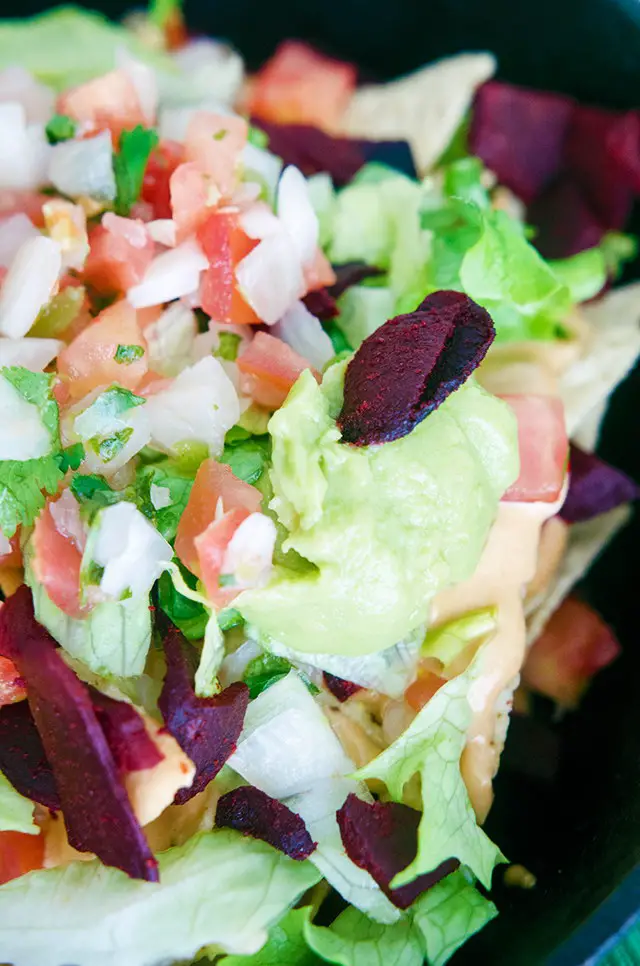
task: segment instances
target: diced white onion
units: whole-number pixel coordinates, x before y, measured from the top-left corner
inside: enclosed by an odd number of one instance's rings
[[[292,164],[285,168],[278,185],[277,212],[282,223],[292,240],[303,265],[310,263],[313,259],[317,250],[319,234],[319,222],[310,200],[306,180],[300,171]]]
[[[125,71],[132,83],[136,91],[141,109],[147,124],[151,125],[155,122],[158,100],[158,86],[155,73],[151,67],[132,56],[126,47],[119,47],[116,52],[116,67]]]
[[[197,325],[194,313],[187,307],[179,302],[173,302],[157,320],[146,327],[144,333],[147,344],[150,368],[161,375],[168,377],[175,376],[191,361],[193,343],[197,333]]]
[[[21,104],[25,112],[27,123],[39,122],[46,123],[54,112],[55,94],[51,88],[37,81],[32,74],[18,65],[8,67],[0,72],[0,102],[6,102],[13,101]]]
[[[234,112],[224,105],[208,98],[187,105],[175,106],[167,106],[162,108],[159,115],[159,135],[162,140],[169,140],[181,143],[185,141],[189,124],[194,115],[203,111],[212,112],[221,115],[234,115]]]
[[[159,510],[171,505],[172,501],[171,492],[168,487],[155,484],[151,484],[150,489],[150,499],[154,509]]]
[[[148,593],[152,586],[171,560],[173,553],[172,548],[133,503],[121,502],[103,509],[98,519],[98,532],[92,545],[93,561],[104,569],[100,584],[100,591],[117,600],[128,590],[135,597]]]
[[[150,221],[146,224],[146,228],[150,236],[155,242],[164,246],[173,248],[176,244],[176,225],[173,219],[158,219]]]
[[[189,294],[199,287],[200,274],[208,265],[208,260],[194,239],[188,239],[176,248],[168,250],[155,257],[147,270],[141,283],[128,290],[127,299],[134,308],[150,307],[174,300]]]
[[[245,174],[258,175],[259,179],[266,187],[270,199],[275,198],[278,182],[282,168],[282,162],[280,158],[266,150],[247,142],[241,154],[241,161],[245,170]]]
[[[52,148],[49,164],[49,180],[60,192],[71,197],[89,196],[101,200],[114,200],[116,192],[115,179],[112,166],[113,154],[111,135],[109,131],[104,131],[97,135],[83,140],[71,140],[59,143]]]
[[[27,125],[25,111],[22,104],[13,101],[0,103],[0,188],[29,189],[37,188],[45,182],[48,162],[52,150],[46,139],[42,124]]]
[[[213,40],[202,38],[190,42],[175,52],[173,56],[181,71],[187,75],[192,94],[199,96],[205,95],[229,106],[234,103],[240,91],[244,75],[243,61],[239,54],[227,45]]]
[[[220,667],[218,674],[221,686],[224,688],[233,683],[243,680],[245,670],[249,662],[262,653],[261,647],[254,641],[250,639],[245,641],[234,651],[226,655]]]
[[[0,460],[22,460],[37,459],[48,454],[51,449],[51,437],[43,422],[37,406],[28,402],[6,378],[0,376]]]
[[[86,528],[80,516],[80,506],[70,489],[65,489],[59,499],[50,503],[50,510],[55,526],[59,533],[73,541],[79,550],[83,551],[86,544]]]
[[[61,340],[45,338],[24,338],[12,339],[0,337],[0,367],[9,366],[20,366],[35,372],[40,372],[58,355],[64,344]]]
[[[266,203],[262,202],[256,202],[240,214],[240,225],[242,229],[250,238],[262,240],[268,236],[282,232],[282,224]]]
[[[268,324],[273,324],[281,318],[290,306],[304,294],[305,284],[299,258],[290,238],[283,230],[263,239],[236,267],[236,277],[242,294],[263,321]]]
[[[101,394],[101,389],[89,394],[75,405],[66,411],[61,421],[61,434],[64,446],[80,442],[84,444],[85,456],[80,469],[80,473],[97,473],[110,477],[116,474],[150,441],[151,435],[149,422],[146,412],[147,404],[128,409],[116,416],[102,416],[99,408],[91,409],[92,405]],[[103,461],[90,442],[93,438],[104,439],[121,431],[132,430],[124,445],[110,461]]]
[[[0,292],[0,333],[11,338],[18,338],[24,336],[32,326],[40,310],[48,301],[57,282],[62,263],[60,246],[51,239],[40,235],[23,243],[13,261],[6,276]]]
[[[22,244],[28,240],[40,234],[26,214],[19,213],[0,220],[0,266],[9,267]]]
[[[235,585],[242,588],[265,586],[272,571],[272,561],[276,538],[276,526],[271,518],[257,511],[249,515],[239,526],[233,535],[226,549],[221,569],[221,574],[233,574],[235,578]]]
[[[306,307],[303,302],[298,301],[288,310],[280,321],[272,327],[273,334],[280,338],[299,354],[309,361],[317,369],[321,371],[335,354],[331,340],[323,328],[320,322]]]
[[[218,455],[222,449],[226,432],[236,423],[240,415],[238,397],[232,384],[218,360],[209,356],[182,371],[168,388],[149,397],[145,408],[150,421],[153,444],[163,450],[170,452],[181,442],[196,441],[207,444],[212,455]]]

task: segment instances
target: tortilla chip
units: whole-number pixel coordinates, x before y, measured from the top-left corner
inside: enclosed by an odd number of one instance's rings
[[[543,596],[532,602],[532,610],[528,613],[527,624],[527,642],[530,646],[541,633],[546,623],[578,581],[587,571],[618,530],[626,524],[631,514],[631,509],[628,504],[616,508],[588,521],[571,525],[569,535],[567,550],[558,570]]]
[[[585,355],[571,366],[560,378],[559,389],[565,408],[568,435],[586,449],[593,449],[609,395],[631,370],[640,351],[640,283],[635,283],[612,291],[591,304],[582,306],[582,310],[593,330]]]
[[[487,53],[461,55],[439,61],[403,78],[386,84],[365,86],[356,91],[341,122],[342,132],[350,136],[378,140],[405,140],[410,144],[418,172],[423,175],[434,165],[447,147],[470,107],[476,89],[494,74],[496,67],[495,57]]]

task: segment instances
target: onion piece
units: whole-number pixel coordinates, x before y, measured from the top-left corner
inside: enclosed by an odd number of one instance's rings
[[[0,220],[0,265],[8,268],[11,264],[22,244],[40,234],[27,215],[22,212]]]
[[[116,187],[112,164],[113,154],[111,135],[109,131],[103,131],[97,135],[83,140],[69,140],[55,145],[51,150],[48,173],[50,182],[62,193],[71,197],[77,197],[87,195],[95,199],[112,201],[116,194]]]
[[[302,264],[306,266],[313,261],[318,246],[319,232],[319,222],[310,200],[306,179],[296,166],[288,165],[280,178],[277,197],[277,213],[285,229],[291,238]]]
[[[137,95],[140,107],[146,123],[151,126],[155,123],[158,101],[158,86],[155,72],[151,67],[132,56],[130,52],[124,47],[119,47],[116,51],[116,68],[124,70],[134,87]]]
[[[176,225],[173,219],[156,219],[147,223],[146,227],[149,234],[153,241],[166,247],[174,248],[177,242],[176,231]]]
[[[241,154],[241,161],[244,167],[246,179],[248,173],[252,176],[258,175],[258,180],[266,187],[270,199],[275,198],[278,183],[282,169],[282,160],[271,152],[257,147],[248,141]]]
[[[49,238],[40,235],[23,243],[10,267],[0,291],[0,334],[13,338],[19,338],[25,335],[32,326],[40,310],[49,300],[58,279],[62,264],[61,252],[58,244]]]
[[[12,101],[0,103],[0,183],[3,188],[26,189],[34,189],[45,183],[48,164],[52,149],[47,142],[42,124],[27,125],[24,107],[19,103]]]
[[[265,586],[271,573],[273,556],[276,539],[276,526],[271,518],[259,512],[251,514],[239,525],[226,548],[221,568],[221,575],[234,575],[234,585],[242,589]]]
[[[298,301],[288,310],[280,321],[273,326],[272,333],[284,341],[296,352],[308,360],[315,369],[321,371],[328,362],[334,357],[335,353],[331,340],[316,317],[310,313],[302,301]]]
[[[33,75],[20,66],[14,65],[6,68],[0,72],[0,102],[19,102],[24,109],[27,123],[37,122],[46,123],[54,112],[55,94],[52,89],[36,80]]]
[[[0,367],[11,366],[18,366],[26,368],[33,372],[40,372],[45,369],[61,350],[65,343],[53,338],[33,338],[0,338]]]
[[[193,344],[197,334],[197,325],[194,313],[186,306],[178,302],[173,302],[156,321],[145,327],[144,334],[146,340],[151,370],[167,377],[176,376],[191,360]]]
[[[193,237],[187,240],[175,248],[167,250],[154,258],[146,272],[142,282],[130,289],[127,294],[128,301],[135,308],[144,308],[169,302],[191,293],[199,287],[200,273],[208,267],[208,260]]]
[[[237,265],[235,274],[242,295],[265,323],[270,324],[277,322],[294,303],[303,296],[306,288],[299,257],[289,236],[282,230],[265,238]]]
[[[133,503],[124,501],[107,507],[100,512],[97,524],[97,531],[90,545],[93,562],[104,568],[100,583],[100,591],[118,601],[127,590],[135,597],[147,594],[155,581],[166,568],[174,554],[172,548]]]

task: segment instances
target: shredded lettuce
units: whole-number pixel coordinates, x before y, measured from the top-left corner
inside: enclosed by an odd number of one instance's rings
[[[497,863],[505,860],[498,848],[478,826],[460,770],[460,761],[471,716],[468,694],[482,667],[483,653],[481,649],[468,669],[444,685],[419,713],[407,730],[390,747],[357,773],[357,777],[363,780],[376,778],[384,782],[393,800],[402,801],[404,786],[416,774],[420,775],[423,812],[419,830],[417,855],[413,862],[393,880],[393,887],[400,886],[435,868],[448,858],[454,857],[469,868],[486,888],[490,888],[493,869]]]
[[[414,928],[421,933],[429,966],[444,966],[459,947],[481,929],[497,915],[497,908],[476,889],[465,870],[459,869],[442,880],[420,897],[411,909]]]
[[[320,878],[310,862],[295,862],[263,843],[226,829],[193,836],[185,845],[165,851],[159,857],[160,885],[130,879],[121,872],[92,861],[27,874],[0,887],[0,947],[3,958],[17,966],[60,966],[63,962],[81,966],[146,966],[194,959],[203,947],[214,947],[217,953],[253,954],[267,942],[269,928]]]
[[[40,831],[33,821],[33,803],[16,791],[6,777],[0,771],[0,832],[12,831],[36,835]]]
[[[280,921],[270,929],[268,942],[260,951],[250,956],[228,956],[222,961],[224,966],[319,966],[320,962],[305,940],[305,927],[311,911],[310,906],[289,911]]]
[[[190,496],[195,474],[182,468],[179,463],[171,459],[164,458],[157,462],[143,466],[138,470],[134,487],[135,493],[135,501],[142,512],[150,518],[162,536],[171,543],[175,538],[178,524]],[[168,490],[169,500],[164,507],[155,507],[152,498],[152,487],[160,487]]]
[[[445,624],[429,630],[424,639],[422,646],[422,654],[427,657],[437,658],[445,666],[449,664],[472,642],[485,638],[495,630],[497,618],[497,608],[484,608],[466,614]]]
[[[158,584],[158,602],[160,607],[172,623],[176,625],[189,641],[203,641],[209,619],[208,612],[202,604],[181,593],[176,587],[174,581],[169,573],[163,573],[160,578]],[[184,568],[179,568],[183,578],[190,588],[194,588],[198,580]]]
[[[217,674],[225,654],[224,638],[215,613],[210,613],[205,630],[200,661],[195,676],[194,687],[196,695],[200,697],[210,697],[220,691]]]
[[[362,342],[394,314],[394,295],[388,287],[374,287],[366,285],[358,285],[347,289],[338,301],[340,313],[336,320],[336,324],[342,332],[352,348],[357,349]]]
[[[310,947],[326,961],[344,966],[418,966],[422,966],[424,960],[422,938],[415,930],[409,917],[403,917],[393,924],[385,925],[374,922],[352,906],[341,913],[329,927],[321,927],[308,922],[304,925],[304,934]]]
[[[235,476],[244,481],[253,485],[257,484],[269,464],[271,456],[271,437],[267,434],[255,435],[240,426],[235,426],[226,433],[224,446],[220,461],[230,466]]]

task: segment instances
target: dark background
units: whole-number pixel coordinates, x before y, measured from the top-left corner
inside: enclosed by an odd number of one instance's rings
[[[568,966],[586,963],[640,906],[640,644],[638,637],[640,586],[640,523],[637,519],[614,541],[579,588],[617,632],[624,647],[624,657],[602,675],[578,711],[554,728],[559,740],[559,768],[553,780],[524,777],[517,759],[534,764],[545,757],[524,737],[524,749],[514,746],[520,739],[514,730],[497,784],[496,802],[487,829],[513,861],[521,862],[537,874],[539,886],[531,893],[495,889],[501,916],[466,947],[456,962],[463,966],[529,966],[545,963]],[[304,0],[201,2],[186,3],[189,27],[230,39],[255,67],[268,56],[283,37],[306,37],[332,54],[358,62],[363,78],[386,78],[405,72],[440,56],[467,50],[489,49],[498,56],[500,75],[509,81],[561,91],[609,107],[640,107],[640,3],[635,0],[468,0]],[[640,373],[639,369],[615,394],[604,428],[600,451],[605,458],[640,479]],[[4,16],[35,12],[47,6],[29,0],[0,8]],[[129,2],[93,3],[116,18],[128,10]],[[640,233],[640,216],[635,214],[630,227]],[[638,265],[632,267],[630,277],[640,277]],[[640,963],[635,955],[626,964]]]

